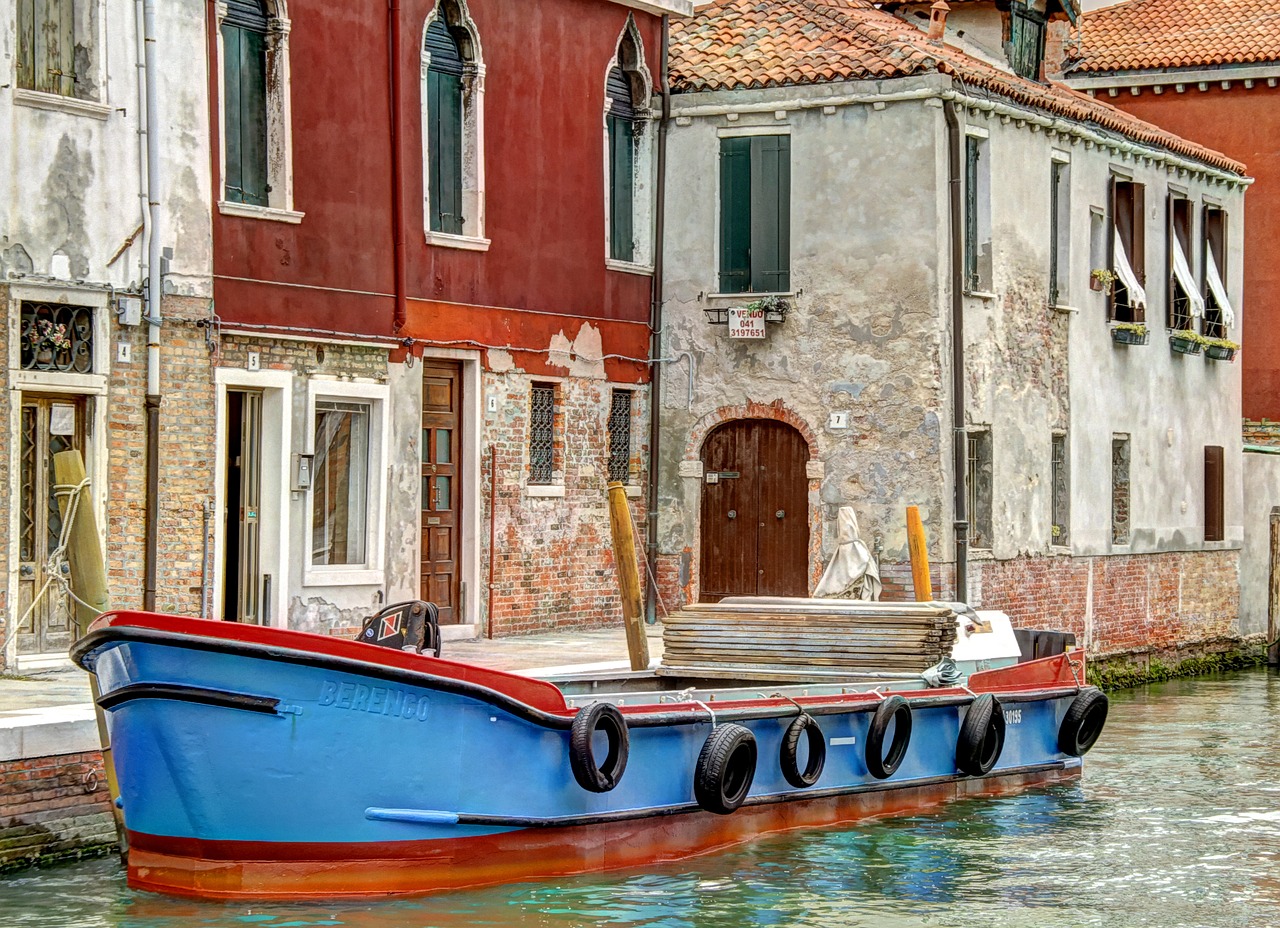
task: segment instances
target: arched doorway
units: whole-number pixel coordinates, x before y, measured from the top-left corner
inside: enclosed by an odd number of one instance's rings
[[[760,419],[730,421],[711,432],[703,444],[702,460],[704,471],[701,508],[701,547],[699,585],[699,601],[712,602],[731,595],[808,596],[809,494],[805,468],[810,453],[803,435],[787,423]]]

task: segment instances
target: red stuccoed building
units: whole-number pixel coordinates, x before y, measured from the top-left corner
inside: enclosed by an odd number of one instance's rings
[[[221,618],[317,630],[347,629],[382,603],[409,598],[431,599],[455,634],[504,633],[615,622],[620,616],[609,544],[606,482],[626,483],[638,525],[644,523],[664,16],[692,8],[688,0],[410,0],[382,6],[339,0],[231,0],[207,4],[215,297],[208,318],[217,420],[210,613]]]

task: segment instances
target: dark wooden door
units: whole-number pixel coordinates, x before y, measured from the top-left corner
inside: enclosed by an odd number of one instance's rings
[[[452,362],[430,362],[423,365],[423,411],[421,445],[422,474],[421,567],[420,597],[437,605],[441,624],[462,622],[459,588],[461,505],[461,364]]]
[[[808,493],[805,466],[809,456],[805,438],[788,424],[765,420],[740,420],[723,425],[708,436],[703,448],[704,477],[701,511],[700,601],[713,602],[731,595],[808,596]]]

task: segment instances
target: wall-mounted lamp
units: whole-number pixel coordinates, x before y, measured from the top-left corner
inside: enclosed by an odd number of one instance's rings
[[[306,453],[294,453],[294,491],[305,491],[311,488],[313,476],[314,454]]]

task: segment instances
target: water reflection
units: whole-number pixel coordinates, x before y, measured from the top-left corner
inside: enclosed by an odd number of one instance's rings
[[[1280,704],[1280,678],[1259,671],[1165,684],[1114,696],[1106,735],[1088,759],[1085,780],[1007,797],[957,802],[920,815],[766,838],[735,851],[635,872],[592,876],[433,897],[372,903],[214,904],[183,901],[127,890],[118,863],[103,859],[0,878],[0,928],[313,928],[453,928],[457,926],[660,926],[664,928],[853,928],[1105,926],[1109,928],[1258,928],[1280,924],[1280,821],[1276,756],[1280,745],[1271,723]]]

